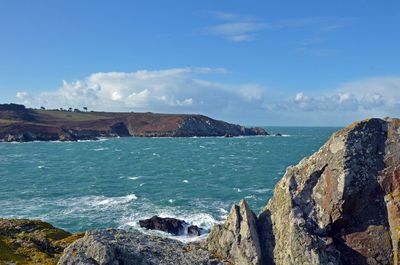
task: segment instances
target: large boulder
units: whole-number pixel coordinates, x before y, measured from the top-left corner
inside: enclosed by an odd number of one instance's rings
[[[212,229],[207,240],[207,246],[209,250],[219,256],[220,256],[237,264],[246,265],[257,265],[262,264],[262,258],[258,233],[257,224],[257,217],[251,210],[245,200],[241,200],[239,205],[233,205],[225,223],[216,225]]]
[[[94,230],[86,232],[85,236],[68,247],[65,251],[58,264],[61,265],[117,265],[121,264],[128,265],[175,265],[179,264],[190,265],[207,265],[229,264],[223,261],[219,261],[212,256],[209,252],[203,249],[197,244],[185,244],[175,240],[153,236],[146,235],[136,231],[128,231],[112,229],[106,230]]]
[[[399,259],[400,203],[400,119],[371,119],[354,124],[336,133],[313,155],[302,160],[298,165],[288,168],[283,178],[276,186],[273,197],[266,208],[260,215],[258,220],[261,239],[262,251],[266,260],[279,265],[302,264],[398,264]]]

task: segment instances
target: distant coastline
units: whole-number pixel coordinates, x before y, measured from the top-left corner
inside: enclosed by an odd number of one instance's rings
[[[264,129],[258,127],[250,128],[213,119],[203,115],[195,114],[166,114],[146,112],[147,113],[127,112],[102,112],[74,109],[70,108],[67,110],[61,109],[47,110],[43,108],[39,109],[31,109],[19,104],[0,104],[0,141],[5,142],[53,141],[97,140],[101,137],[127,137],[131,136],[140,137],[194,137],[223,136],[228,137],[262,135],[269,135]]]

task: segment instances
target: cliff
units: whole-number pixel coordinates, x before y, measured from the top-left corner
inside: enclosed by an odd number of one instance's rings
[[[298,165],[290,167],[275,188],[273,197],[257,217],[244,200],[233,206],[224,224],[215,225],[206,240],[195,243],[185,244],[169,239],[160,238],[119,230],[98,230],[86,232],[84,237],[77,240],[66,248],[58,264],[213,264],[228,264],[253,265],[274,264],[278,265],[307,264],[343,265],[348,264],[399,264],[400,198],[400,119],[371,119],[356,123],[335,133],[317,152],[301,161]]]
[[[39,140],[40,141],[59,140],[63,141],[90,140],[96,139],[99,137],[135,136],[142,137],[182,137],[205,136],[234,136],[257,135],[267,135],[267,132],[261,128],[248,128],[238,125],[212,119],[203,115],[177,114],[137,113],[90,112],[74,111],[46,110],[28,109],[22,105],[12,104],[0,104],[0,141],[17,141],[22,142]]]

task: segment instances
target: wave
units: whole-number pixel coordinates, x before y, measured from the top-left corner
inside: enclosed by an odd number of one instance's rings
[[[108,197],[100,196],[93,200],[93,205],[96,206],[112,206],[120,204],[126,204],[132,201],[137,199],[137,196],[134,194],[130,194],[126,196],[114,197]]]
[[[257,189],[251,190],[257,193],[266,193],[272,191],[272,189],[270,188],[260,188],[262,189]]]
[[[103,147],[99,148],[91,149],[94,151],[101,151],[108,150],[108,148],[106,147]]]
[[[200,240],[205,238],[214,224],[218,224],[223,222],[223,220],[216,220],[211,214],[203,212],[201,213],[191,213],[183,211],[176,207],[159,208],[151,203],[149,204],[145,203],[146,206],[142,210],[141,212],[134,212],[129,215],[121,219],[121,224],[118,228],[127,229],[135,229],[147,234],[156,235],[175,239],[184,242],[190,242]],[[139,226],[138,221],[144,219],[150,218],[155,215],[165,218],[166,217],[174,218],[186,221],[190,225],[195,225],[204,229],[205,229],[205,233],[200,236],[189,236],[185,235],[175,236],[161,231],[144,229]]]
[[[112,206],[114,207],[120,205],[125,205],[133,201],[138,199],[135,194],[129,194],[125,196],[109,197],[103,196],[97,196],[93,195],[80,197],[57,201],[56,204],[62,206],[66,206],[68,209],[67,213],[71,213],[75,212],[76,213],[90,211],[94,210],[93,207],[98,208],[106,208]]]

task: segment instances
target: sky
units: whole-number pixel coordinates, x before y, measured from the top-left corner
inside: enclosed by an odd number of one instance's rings
[[[231,122],[249,125],[329,126],[343,126],[354,121],[372,117],[400,117],[400,1],[395,0],[277,1],[204,0],[200,1],[154,0],[139,1],[49,0],[2,0],[0,6],[0,103],[17,102],[29,107],[74,108],[108,111],[145,111],[173,113],[198,113]]]

